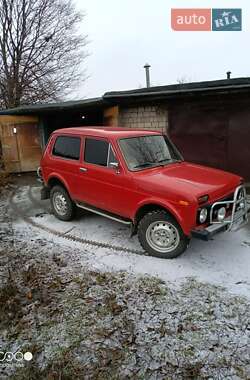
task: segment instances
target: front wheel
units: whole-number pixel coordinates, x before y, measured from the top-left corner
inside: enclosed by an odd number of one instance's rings
[[[168,259],[175,258],[183,253],[186,249],[188,245],[188,238],[184,234],[181,228],[174,218],[166,212],[161,210],[157,210],[149,213],[144,216],[140,222],[138,228],[138,238],[141,245],[144,249],[149,255]]]

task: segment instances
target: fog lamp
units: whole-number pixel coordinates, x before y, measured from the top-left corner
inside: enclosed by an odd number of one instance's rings
[[[218,211],[217,215],[218,221],[222,222],[225,218],[226,214],[226,209],[225,207],[221,207]]]
[[[200,223],[204,223],[206,221],[208,212],[206,208],[202,208],[200,211],[199,218]]]

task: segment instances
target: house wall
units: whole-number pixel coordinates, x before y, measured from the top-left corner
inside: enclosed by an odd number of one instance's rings
[[[165,132],[168,128],[168,111],[166,105],[146,105],[144,106],[132,106],[120,107],[119,114],[119,126],[127,128],[142,128],[146,129],[163,131]]]
[[[109,107],[105,109],[104,110],[103,115],[104,125],[108,126],[117,127],[119,123],[119,107],[117,106],[111,106],[113,107]]]
[[[129,128],[141,128],[155,130],[159,130],[167,133],[180,150],[186,160],[192,162],[226,170],[235,173],[244,177],[246,181],[250,182],[250,101],[248,95],[240,94],[240,96],[230,95],[218,96],[216,95],[204,98],[195,98],[186,100],[182,99],[164,103],[154,102],[156,103],[148,105],[138,104],[123,105],[119,106],[119,126]]]

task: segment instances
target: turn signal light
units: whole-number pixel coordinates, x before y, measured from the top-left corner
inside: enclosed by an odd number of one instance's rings
[[[181,200],[180,199],[179,204],[186,206],[190,205],[189,204],[189,202],[187,201]]]
[[[206,203],[208,201],[209,197],[208,195],[203,195],[205,196],[202,196],[198,198],[198,202],[199,204]]]

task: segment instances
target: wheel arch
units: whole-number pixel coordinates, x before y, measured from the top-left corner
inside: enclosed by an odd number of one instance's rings
[[[134,232],[136,233],[138,225],[141,219],[148,213],[157,210],[161,210],[165,211],[169,214],[175,219],[182,229],[183,229],[182,222],[180,215],[171,206],[157,202],[151,201],[140,205],[137,210],[134,217]]]
[[[48,189],[52,189],[53,186],[59,185],[65,188],[69,195],[69,191],[68,186],[64,179],[56,174],[51,174],[51,175],[48,180],[47,185],[50,188]]]

